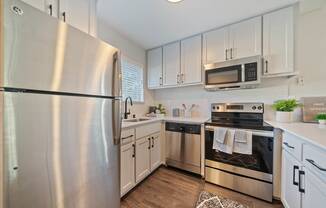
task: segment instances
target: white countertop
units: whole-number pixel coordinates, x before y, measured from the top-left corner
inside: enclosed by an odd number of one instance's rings
[[[151,123],[163,121],[170,122],[182,123],[193,124],[202,124],[209,120],[209,118],[188,118],[176,117],[172,117],[166,116],[168,117],[158,118],[150,118],[149,120],[136,122],[122,122],[122,129],[130,128],[139,126]]]
[[[319,124],[305,123],[301,122],[289,123],[281,123],[274,121],[264,121],[267,123],[271,125],[275,128],[277,128],[282,129],[282,130],[292,134],[310,143],[322,148],[326,150],[326,126],[320,126]]]

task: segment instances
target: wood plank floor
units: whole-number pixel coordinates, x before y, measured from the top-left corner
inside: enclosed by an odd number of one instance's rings
[[[251,208],[280,208],[284,207],[279,202],[275,202],[272,204],[229,190],[212,184],[206,183],[201,179],[185,172],[169,168],[161,167],[124,197],[121,202],[121,207],[124,208],[194,208],[196,202],[199,194],[203,190],[220,195],[247,205]]]

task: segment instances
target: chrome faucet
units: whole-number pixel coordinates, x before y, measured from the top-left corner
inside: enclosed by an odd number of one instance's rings
[[[128,119],[128,115],[132,114],[131,113],[129,108],[129,112],[127,108],[128,100],[129,98],[131,106],[133,105],[133,102],[131,97],[130,96],[126,98],[125,101],[124,115],[124,119]]]

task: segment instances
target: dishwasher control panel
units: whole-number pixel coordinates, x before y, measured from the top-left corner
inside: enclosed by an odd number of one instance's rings
[[[165,130],[168,131],[184,133],[191,134],[201,134],[201,127],[200,125],[192,124],[176,123],[170,122],[166,122],[166,126]]]

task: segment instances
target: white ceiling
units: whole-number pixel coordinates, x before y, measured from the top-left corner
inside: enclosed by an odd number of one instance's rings
[[[160,45],[187,37],[196,34],[250,17],[297,2],[297,0],[185,0],[180,3],[169,3],[165,0],[98,0],[97,8],[99,17],[102,21],[141,46],[146,49],[152,48]]]

